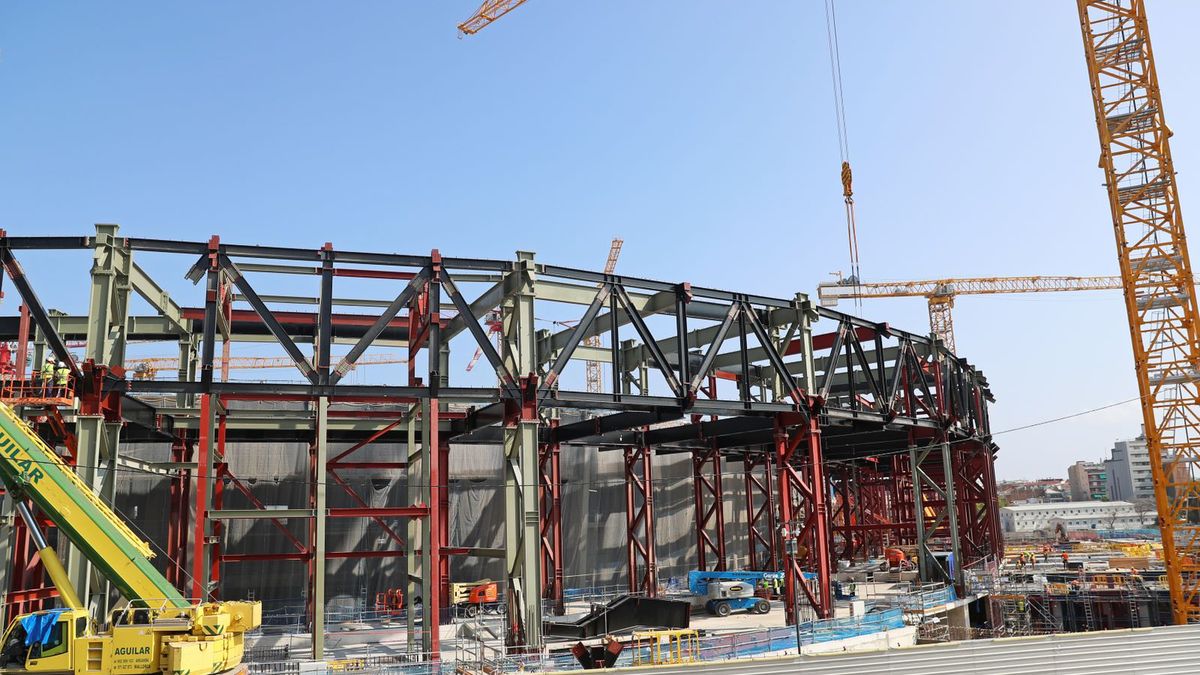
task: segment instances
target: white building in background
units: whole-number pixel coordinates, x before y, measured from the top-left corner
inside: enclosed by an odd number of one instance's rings
[[[1150,461],[1145,437],[1142,435],[1133,439],[1115,441],[1110,458],[1105,463],[1108,470],[1108,497],[1113,500],[1134,501],[1141,499],[1154,499],[1154,494]]]
[[[1143,520],[1132,503],[1121,501],[1102,502],[1094,501],[1029,504],[1002,507],[999,513],[1004,532],[1031,532],[1039,530],[1051,531],[1056,523],[1062,523],[1065,530],[1089,530],[1136,529],[1144,527]],[[1147,513],[1147,520],[1153,521],[1154,513]]]

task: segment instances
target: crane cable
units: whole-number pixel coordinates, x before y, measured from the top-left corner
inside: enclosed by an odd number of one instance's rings
[[[840,61],[840,50],[838,38],[835,0],[824,0],[828,46],[830,62],[835,114],[838,135],[841,164],[840,174],[843,190],[850,261],[850,280],[856,288],[861,282],[860,266],[854,205],[851,168]],[[861,307],[861,294],[856,290],[854,294],[855,304]]]

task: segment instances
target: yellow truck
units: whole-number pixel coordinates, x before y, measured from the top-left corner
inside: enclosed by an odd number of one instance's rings
[[[0,673],[56,673],[82,675],[207,675],[242,670],[244,634],[262,624],[260,602],[193,602],[183,596],[149,561],[153,554],[148,544],[139,538],[6,404],[0,403],[0,478],[35,540],[43,565],[59,593],[62,608],[17,616],[11,621],[0,644]],[[119,591],[128,604],[113,610],[102,623],[91,616],[73,588],[54,549],[47,542],[26,501],[32,502]]]

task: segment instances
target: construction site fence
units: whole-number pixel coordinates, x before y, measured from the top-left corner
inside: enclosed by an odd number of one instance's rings
[[[1139,539],[1156,540],[1161,538],[1161,533],[1158,529],[1150,528],[1143,528],[1139,529],[1130,529],[1112,530],[1096,531],[1099,536],[1106,539]]]
[[[401,655],[385,655],[329,660],[317,668],[327,673],[353,672],[376,673],[383,675],[447,675],[468,670],[496,673],[568,670],[583,670],[570,653],[558,653],[554,656],[534,655],[493,656],[484,662],[451,659],[432,660],[423,654]],[[695,651],[690,659],[699,662],[712,662],[797,650],[796,628],[792,626],[700,637]],[[800,642],[802,646],[881,633],[902,628],[905,624],[902,610],[898,607],[855,617],[809,621],[800,625]],[[303,662],[288,660],[287,648],[274,650],[252,650],[247,653],[247,669],[254,675],[301,675]],[[631,645],[621,655],[617,666],[632,666],[637,647]],[[313,672],[312,666],[306,666],[303,673]],[[648,656],[648,648],[643,648],[643,657]],[[274,656],[278,660],[262,660]]]
[[[798,649],[796,629],[793,625],[774,628],[699,637],[696,651],[686,658],[695,662],[714,662]],[[800,646],[877,634],[905,627],[903,612],[899,607],[855,617],[809,621],[800,625]],[[490,672],[583,670],[570,653],[559,653],[552,657],[514,657],[494,660],[486,664],[459,664]],[[618,667],[634,665],[639,646],[628,646],[615,663]],[[408,669],[388,668],[387,673],[399,675],[418,672]],[[641,662],[649,662],[649,647],[641,647]]]
[[[705,637],[700,639],[699,661],[713,661],[750,656],[763,653],[796,649],[797,645],[795,628],[790,626],[757,631]],[[810,621],[801,625],[800,646],[864,636],[902,628],[905,624],[901,609],[891,609],[867,614],[863,616]]]

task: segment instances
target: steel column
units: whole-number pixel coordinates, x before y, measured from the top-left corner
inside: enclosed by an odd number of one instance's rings
[[[694,510],[697,543],[698,565],[700,570],[724,570],[726,566],[726,550],[722,463],[719,449],[714,446],[707,449],[694,451],[692,455]]]
[[[124,362],[132,256],[117,238],[118,225],[97,224],[93,247],[86,352],[86,358],[97,364],[120,368]],[[98,491],[103,499],[112,505],[115,495],[121,419],[105,419],[107,414],[80,414],[76,420],[77,454],[77,472],[85,483]],[[82,600],[103,615],[107,613],[108,581],[95,574],[90,563],[72,546],[67,563],[68,575]],[[82,407],[93,413],[101,409],[99,391],[87,391],[78,380],[75,385],[81,396],[92,398],[92,404]]]
[[[328,461],[328,414],[329,398],[321,397],[316,400],[316,436],[312,445],[310,480],[310,504],[316,516],[311,520],[310,539],[310,586],[309,603],[312,608],[311,619],[312,657],[315,661],[324,659],[325,615],[326,533],[326,469]]]
[[[743,457],[743,467],[747,515],[749,569],[771,571],[779,569],[779,559],[777,551],[777,534],[776,511],[774,489],[772,453],[767,452],[747,452]]]
[[[806,420],[796,415],[776,415],[775,428],[775,454],[777,465],[780,528],[789,527],[801,544],[795,556],[787,554],[784,559],[786,594],[786,619],[789,625],[801,620],[794,602],[797,585],[818,618],[832,617],[830,533],[819,419],[818,415],[808,415]],[[815,575],[810,584],[803,578],[806,569]],[[788,433],[789,426],[799,422],[796,433]],[[796,452],[804,444],[804,453]]]
[[[511,369],[519,378],[520,400],[505,399],[504,442],[506,473],[505,553],[507,570],[508,646],[523,649],[540,649],[542,645],[541,564],[539,501],[538,443],[539,419],[535,320],[534,316],[535,284],[533,254],[520,252],[513,274],[520,274],[519,286],[502,308],[502,321],[505,344],[504,355],[515,366]],[[497,372],[498,377],[504,378],[504,373]]]
[[[958,523],[958,505],[955,498],[953,470],[950,445],[944,441],[932,445],[922,446],[910,446],[908,454],[912,480],[912,491],[914,507],[914,519],[919,570],[923,581],[939,581],[954,584],[958,584],[957,573],[962,568],[962,557]],[[937,561],[931,541],[937,537],[947,542],[954,557],[957,570],[951,570]],[[927,507],[935,511],[931,519],[926,516]],[[933,457],[934,450],[938,451],[939,457]]]
[[[558,442],[540,444],[539,450],[539,493],[541,522],[540,526],[542,559],[541,577],[543,599],[550,601],[554,614],[561,615],[565,612],[564,601],[563,543],[561,499],[560,448]],[[558,419],[552,419],[547,421],[551,429],[558,427]]]
[[[407,521],[405,554],[406,580],[404,594],[405,602],[410,611],[406,612],[407,651],[411,654],[425,653],[424,640],[418,645],[418,632],[414,608],[417,599],[425,593],[424,587],[423,560],[421,556],[421,544],[427,538],[425,532],[429,525],[428,520],[414,518]],[[424,401],[411,406],[405,420],[407,435],[406,453],[407,457],[406,481],[408,498],[412,506],[428,504],[429,466],[424,449],[424,440],[418,437],[418,423],[423,424]]]
[[[644,446],[636,447],[631,446],[624,449],[624,459],[626,490],[627,542],[627,558],[630,592],[656,598],[658,585],[655,528],[654,500],[653,448]]]
[[[180,468],[172,474],[170,481],[168,528],[166,547],[167,566],[166,575],[169,581],[183,592],[188,592],[186,559],[187,555],[189,498],[192,473],[190,469]],[[193,453],[193,444],[181,438],[177,438],[171,447],[171,461],[178,463],[191,462]]]
[[[192,598],[199,601],[208,600],[211,590],[207,587],[212,563],[208,546],[211,534],[211,522],[207,514],[212,510],[211,495],[211,484],[214,478],[215,463],[216,417],[212,394],[201,394],[200,402],[199,438],[196,449],[197,468],[195,472],[194,505],[192,547]]]

